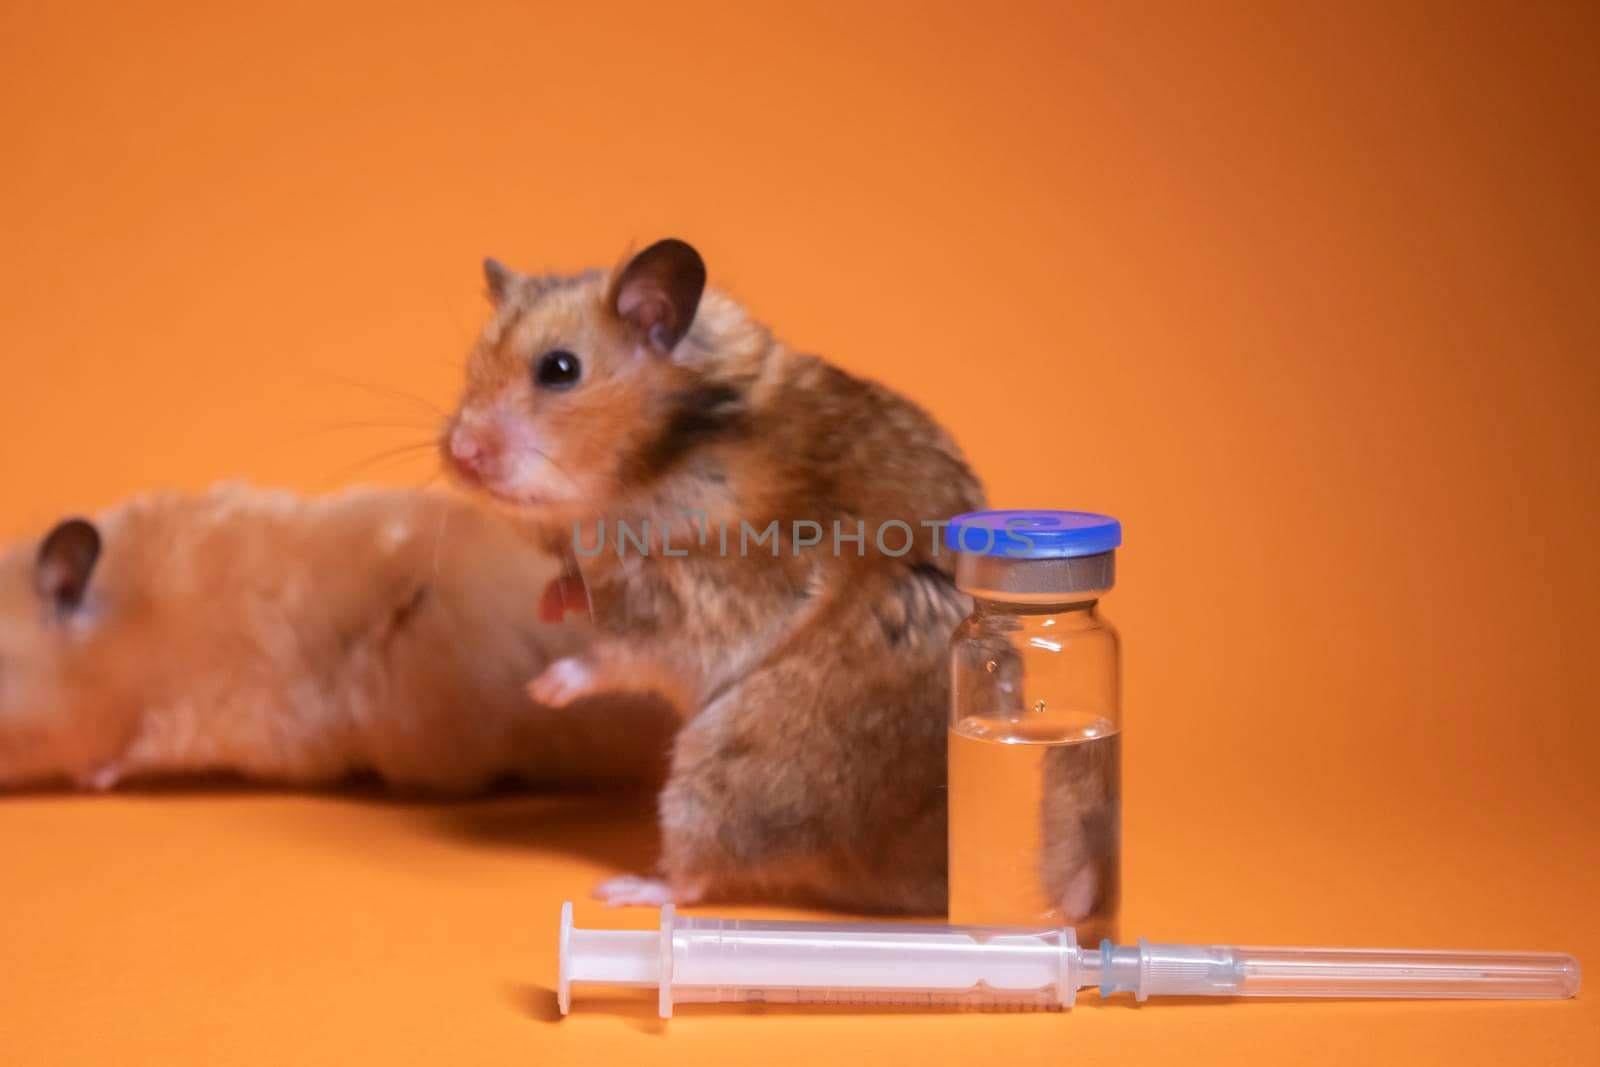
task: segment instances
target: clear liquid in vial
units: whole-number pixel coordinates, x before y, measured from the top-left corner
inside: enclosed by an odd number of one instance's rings
[[[1096,945],[1103,938],[1117,938],[1120,867],[1120,736],[1115,726],[1094,716],[1054,714],[1017,720],[971,717],[952,727],[949,738],[949,843],[950,919],[951,923],[1074,927],[1080,944]]]

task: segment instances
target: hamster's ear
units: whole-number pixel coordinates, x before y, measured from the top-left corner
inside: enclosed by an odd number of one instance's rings
[[[655,243],[638,254],[615,276],[610,297],[610,307],[639,339],[664,353],[670,352],[689,331],[705,286],[706,268],[699,254],[688,244],[678,239],[667,239]]]
[[[492,257],[486,257],[482,263],[489,297],[492,303],[497,306],[503,302],[518,280],[517,273]]]
[[[101,550],[101,537],[95,527],[86,520],[74,518],[63,521],[52,530],[42,543],[37,556],[34,578],[34,587],[39,596],[62,613],[70,612],[80,605],[85,594]]]

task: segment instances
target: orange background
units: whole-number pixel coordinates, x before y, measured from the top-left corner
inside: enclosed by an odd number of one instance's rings
[[[1597,15],[1591,5],[449,3],[445,4],[52,4],[0,5],[0,331],[8,370],[0,399],[0,530],[10,537],[158,483],[198,488],[233,475],[315,491],[358,479],[416,484],[433,472],[426,452],[361,467],[367,456],[428,437],[433,416],[388,388],[446,407],[482,309],[477,259],[488,252],[527,268],[578,268],[670,232],[695,241],[714,275],[792,342],[905,390],[953,428],[998,504],[1102,508],[1126,521],[1121,586],[1106,605],[1126,636],[1126,933],[1159,939],[1570,950],[1600,965],[1596,614],[1600,504],[1597,488]],[[701,1013],[662,1027],[616,1001],[552,1022],[556,907],[602,876],[649,862],[648,802],[519,798],[443,807],[250,793],[14,798],[0,804],[0,1048],[7,1062],[602,1062],[623,1055],[699,1063],[827,1057],[938,1063],[1121,1056],[1125,1062],[1597,1061],[1600,993],[1561,1004],[1086,1004],[1065,1017]]]

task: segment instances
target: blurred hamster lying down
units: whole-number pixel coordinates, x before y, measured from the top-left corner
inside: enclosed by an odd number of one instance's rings
[[[550,662],[580,650],[587,640],[587,622],[548,605],[561,562],[536,549],[510,518],[471,501],[427,492],[360,490],[314,499],[229,485],[199,496],[165,493],[138,498],[89,520],[66,520],[41,539],[13,546],[0,557],[0,788],[69,785],[105,790],[129,779],[220,772],[289,785],[327,785],[357,774],[375,774],[395,788],[461,794],[510,778],[549,786],[659,780],[675,723],[666,707],[644,699],[598,698],[607,708],[540,709],[530,703],[525,685]]]

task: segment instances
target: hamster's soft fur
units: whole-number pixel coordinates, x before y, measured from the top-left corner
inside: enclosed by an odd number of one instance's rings
[[[443,493],[367,490],[314,499],[229,485],[202,495],[160,493],[133,500],[87,522],[64,523],[49,539],[15,545],[0,558],[0,787],[67,783],[103,789],[130,778],[226,771],[268,782],[315,786],[370,772],[396,788],[458,794],[510,776],[543,785],[659,779],[673,724],[658,704],[610,701],[602,708],[538,709],[529,705],[523,686],[553,658],[578,652],[587,641],[587,625],[576,615],[557,625],[540,620],[539,604],[560,566],[501,513]]]
[[[945,751],[949,637],[969,605],[953,585],[953,560],[922,523],[983,507],[982,489],[949,436],[913,402],[814,357],[793,353],[726,294],[703,290],[706,270],[692,247],[670,239],[651,246],[616,271],[536,278],[487,264],[494,313],[471,357],[460,406],[441,447],[462,479],[489,492],[571,544],[576,520],[591,541],[600,523],[650,524],[653,552],[620,551],[613,543],[581,563],[595,609],[594,645],[550,666],[530,689],[550,705],[607,692],[647,690],[667,695],[686,716],[661,802],[664,883],[622,879],[599,890],[611,902],[690,902],[718,896],[798,896],[852,908],[929,913],[945,908]],[[762,531],[776,520],[778,544],[740,554],[741,523]],[[892,528],[887,551],[875,533],[892,520],[907,523],[915,537],[903,555],[893,552],[905,536]],[[697,534],[727,524],[736,542],[731,552]],[[815,522],[828,537],[818,546],[796,534],[795,521]],[[834,554],[833,523],[866,538]]]

